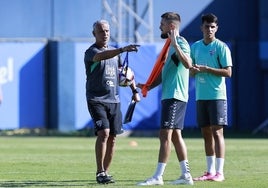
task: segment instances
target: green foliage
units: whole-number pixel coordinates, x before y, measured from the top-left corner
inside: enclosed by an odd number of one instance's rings
[[[1,151],[0,158],[0,187],[99,187],[103,187],[95,183],[95,156],[94,151],[95,137],[76,137],[0,137],[0,147]],[[223,187],[240,187],[247,188],[267,186],[268,166],[268,139],[235,139],[227,138],[226,142],[225,181],[220,183],[218,182],[195,182],[194,187],[204,187],[208,188]],[[118,137],[117,142],[116,151],[110,172],[114,177],[117,183],[104,186],[107,187],[137,187],[136,183],[150,177],[154,172],[157,162],[159,143],[158,138],[135,138],[131,137],[127,138],[122,137]],[[203,140],[199,138],[185,138],[188,149],[188,156],[193,177],[201,175],[206,170],[203,146]],[[179,177],[180,173],[179,165],[173,147],[171,154],[164,176],[165,185],[161,187],[176,187],[172,185],[168,185],[168,182],[174,180]],[[137,146],[130,146],[133,141],[137,142]],[[188,186],[178,186],[181,187],[190,187]]]

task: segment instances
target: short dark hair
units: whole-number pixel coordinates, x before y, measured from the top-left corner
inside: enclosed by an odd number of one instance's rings
[[[215,14],[210,13],[208,14],[202,15],[201,20],[202,18],[202,24],[205,22],[212,23],[216,23],[218,26],[218,20],[217,16],[213,15]]]
[[[181,22],[181,19],[179,14],[174,12],[167,12],[163,14],[162,13],[161,18],[166,20],[170,22],[175,21]]]

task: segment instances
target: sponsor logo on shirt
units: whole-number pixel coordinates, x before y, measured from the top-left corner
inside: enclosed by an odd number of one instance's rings
[[[108,77],[114,77],[116,75],[116,71],[115,67],[110,65],[106,65],[106,69],[104,70],[107,72],[105,72]]]
[[[112,80],[108,80],[107,79],[106,84],[111,87],[115,87],[115,85],[113,81]]]
[[[214,55],[216,52],[216,50],[214,49],[213,49],[209,50],[209,52],[210,56],[214,56]]]

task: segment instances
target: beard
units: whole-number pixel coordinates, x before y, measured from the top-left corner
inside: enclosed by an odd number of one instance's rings
[[[167,33],[163,33],[162,35],[161,33],[161,38],[164,39],[168,38],[168,34]]]
[[[162,33],[161,36],[162,39],[167,39],[168,38],[168,34],[166,33]]]
[[[161,36],[162,39],[167,39],[168,37],[168,33],[162,33]]]

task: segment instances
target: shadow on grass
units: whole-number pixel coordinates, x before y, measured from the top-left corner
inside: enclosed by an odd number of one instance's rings
[[[95,185],[98,184],[94,181],[86,180],[68,180],[58,181],[40,180],[27,180],[23,181],[0,181],[0,187],[83,187],[91,185]]]
[[[107,184],[99,184],[94,180],[64,180],[60,181],[38,180],[33,180],[17,181],[13,181],[9,180],[11,181],[0,181],[0,187],[92,187],[104,185],[109,185]],[[117,183],[108,184],[111,185],[113,187],[122,187],[122,182],[124,186],[134,186],[139,182],[141,182],[141,179],[140,181],[136,180],[119,180],[115,182]]]

